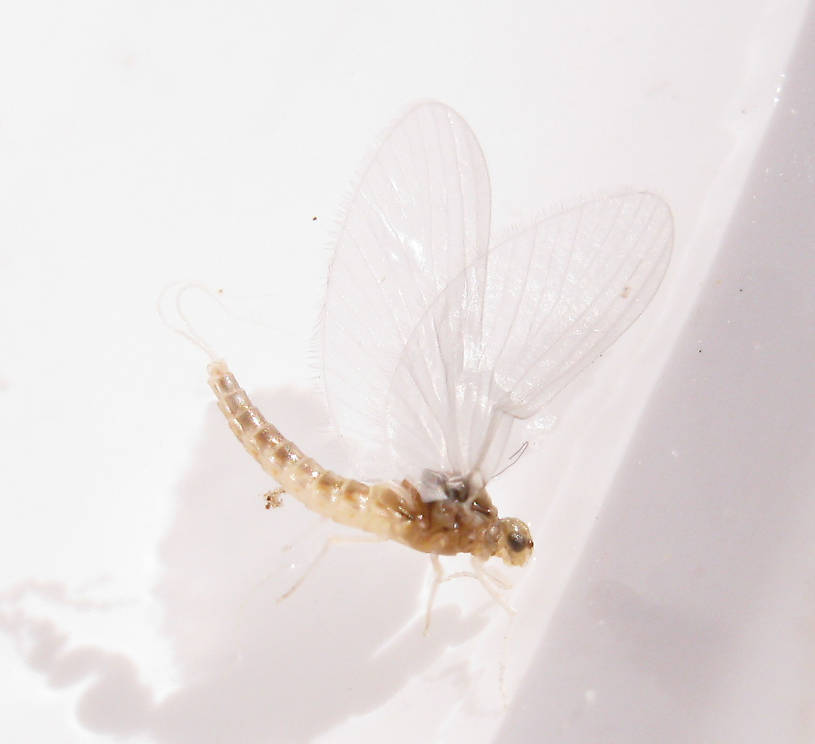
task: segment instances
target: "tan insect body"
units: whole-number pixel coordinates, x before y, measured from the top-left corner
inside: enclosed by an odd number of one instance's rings
[[[209,383],[233,432],[246,449],[286,492],[300,500],[308,508],[342,524],[361,529],[387,539],[392,539],[420,551],[436,555],[471,554],[481,561],[495,555],[512,565],[524,565],[532,553],[533,543],[528,527],[518,519],[500,518],[485,489],[481,488],[473,493],[460,492],[459,497],[429,502],[423,501],[417,488],[407,480],[367,484],[340,476],[322,467],[281,434],[254,406],[224,362],[220,360],[208,365]]]

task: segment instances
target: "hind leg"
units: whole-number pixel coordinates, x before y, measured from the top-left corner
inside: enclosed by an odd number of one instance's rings
[[[314,559],[307,567],[301,576],[285,593],[278,597],[277,602],[281,602],[293,594],[304,582],[311,573],[334,545],[343,544],[381,542],[387,538],[374,535],[359,535],[357,536],[333,536],[328,538],[320,551]]]
[[[460,578],[471,578],[477,580],[492,598],[499,605],[512,617],[516,612],[500,594],[500,590],[506,590],[512,587],[506,581],[484,567],[484,562],[473,557],[472,562],[473,570],[457,572],[445,576],[438,554],[433,554],[430,559],[435,574],[428,598],[428,602],[425,617],[425,623],[424,632],[426,636],[429,632],[433,605],[440,585],[445,582]]]

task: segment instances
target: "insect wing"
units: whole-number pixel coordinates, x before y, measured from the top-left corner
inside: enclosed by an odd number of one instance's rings
[[[426,467],[468,474],[478,473],[485,482],[506,464],[506,446],[514,422],[534,416],[585,367],[599,357],[640,314],[656,292],[667,267],[672,245],[673,219],[663,199],[649,193],[628,193],[592,201],[541,221],[516,234],[467,266],[432,304],[416,326],[402,352],[387,395],[388,435],[395,451],[403,458],[402,468],[421,462]]]
[[[328,280],[323,332],[324,381],[331,412],[363,471],[374,469],[377,476],[402,477],[392,457],[397,425],[387,420],[387,397],[397,365],[418,323],[450,281],[488,250],[491,206],[489,176],[480,146],[470,128],[457,113],[440,103],[423,103],[413,108],[389,132],[365,170],[346,212]]]

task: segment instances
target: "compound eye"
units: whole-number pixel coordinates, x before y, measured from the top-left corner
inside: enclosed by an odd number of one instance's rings
[[[514,552],[522,552],[527,546],[527,542],[526,538],[517,532],[514,531],[509,533],[507,537],[508,547]]]
[[[500,555],[506,563],[516,566],[525,565],[531,556],[533,541],[528,527],[521,521],[510,517],[499,520],[501,534],[496,545],[494,554]]]

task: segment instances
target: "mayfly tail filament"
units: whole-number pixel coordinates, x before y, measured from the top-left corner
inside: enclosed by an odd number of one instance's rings
[[[203,351],[213,363],[220,358],[206,342],[200,334],[196,331],[182,307],[182,300],[185,295],[193,290],[201,291],[215,301],[222,308],[226,309],[217,293],[209,287],[201,283],[196,282],[172,283],[163,289],[157,301],[157,310],[163,323],[167,328],[185,338]],[[164,307],[169,300],[172,304],[172,311],[176,316],[175,321],[169,319]]]

